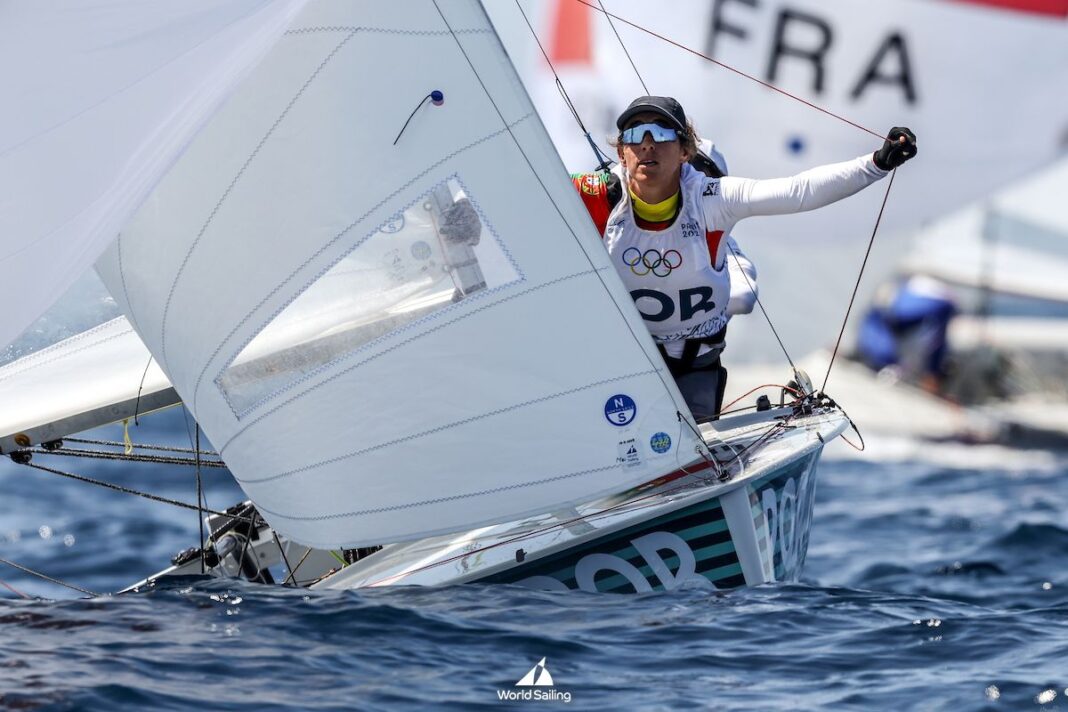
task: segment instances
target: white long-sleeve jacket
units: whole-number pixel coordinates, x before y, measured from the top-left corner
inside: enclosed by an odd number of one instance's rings
[[[870,154],[845,162],[820,166],[788,178],[761,180],[734,177],[710,178],[687,165],[682,166],[680,212],[674,223],[662,230],[646,230],[639,226],[633,214],[628,190],[610,212],[604,232],[604,242],[620,275],[654,338],[674,357],[682,353],[684,340],[707,338],[719,332],[728,322],[732,296],[738,313],[751,310],[755,297],[743,275],[753,267],[728,256],[729,239],[724,239],[741,219],[754,216],[796,213],[821,207],[853,194],[888,174],[875,166]],[[629,183],[623,166],[613,168],[624,187]]]

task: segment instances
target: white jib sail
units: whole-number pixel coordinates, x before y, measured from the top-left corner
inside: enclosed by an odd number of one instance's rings
[[[426,0],[402,3],[313,2],[214,118],[97,265],[102,277],[241,484],[274,528],[302,543],[323,548],[396,541],[509,520],[626,488],[696,459],[697,440],[675,414],[684,405],[482,8],[476,0]]]
[[[0,347],[9,343],[27,327],[93,263],[155,183],[247,69],[264,54],[302,4],[302,0],[111,0],[78,2],[0,2],[0,84],[4,89],[4,109],[0,113],[0,290],[0,302],[8,306],[0,323]]]

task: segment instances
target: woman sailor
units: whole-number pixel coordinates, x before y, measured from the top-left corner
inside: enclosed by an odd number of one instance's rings
[[[721,404],[726,374],[719,366],[732,286],[727,261],[727,236],[739,220],[753,216],[797,213],[828,205],[869,186],[917,154],[915,134],[905,128],[893,128],[881,149],[849,161],[817,167],[788,178],[756,180],[733,177],[711,178],[688,164],[697,153],[696,137],[681,105],[671,97],[645,96],[635,99],[617,119],[619,164],[609,173],[580,174],[571,176],[620,274],[692,412],[699,421],[715,416]]]

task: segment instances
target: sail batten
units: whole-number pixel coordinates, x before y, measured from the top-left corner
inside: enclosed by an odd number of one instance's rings
[[[274,527],[296,541],[318,546],[349,546],[407,540],[547,511],[647,481],[695,458],[696,437],[679,422],[682,401],[479,2],[348,3],[313,1],[190,147],[97,265],[109,287],[125,286],[128,304],[152,353],[166,356],[166,371],[239,482]]]

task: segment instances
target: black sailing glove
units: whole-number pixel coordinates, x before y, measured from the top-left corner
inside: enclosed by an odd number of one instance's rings
[[[915,156],[917,152],[916,137],[910,129],[903,127],[894,127],[890,131],[882,147],[872,155],[875,165],[883,170],[891,170],[898,167]]]
[[[477,212],[466,197],[454,203],[443,212],[440,229],[441,236],[449,243],[465,243],[473,246],[479,243],[482,226]]]

